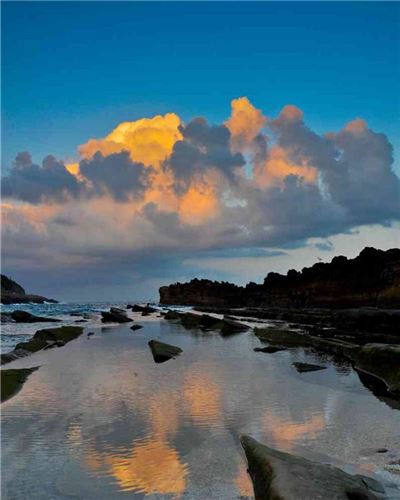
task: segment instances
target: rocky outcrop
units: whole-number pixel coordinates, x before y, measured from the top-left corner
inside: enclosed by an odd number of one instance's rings
[[[315,371],[319,371],[327,368],[324,366],[306,363],[300,362],[294,362],[293,365],[299,373],[303,373]]]
[[[334,500],[375,500],[384,498],[384,489],[378,481],[362,475],[351,475],[335,467],[311,461],[304,458],[279,451],[264,445],[249,436],[241,436],[241,442],[247,458],[249,473],[253,483],[255,500],[298,500],[302,499],[313,500],[329,499]]]
[[[13,369],[0,370],[1,378],[1,403],[9,399],[13,396],[20,390],[30,374],[37,370],[40,367],[35,367],[31,368]]]
[[[55,303],[58,301],[37,295],[26,294],[24,288],[6,276],[2,274],[1,277],[1,304],[26,303],[41,303],[48,302]]]
[[[171,320],[176,320],[180,321],[183,327],[190,330],[193,329],[199,329],[203,331],[218,331],[223,336],[227,336],[246,331],[250,328],[249,327],[235,320],[228,318],[219,319],[206,314],[196,314],[188,312],[186,313],[179,313],[175,311],[168,311],[164,317],[164,319]]]
[[[61,321],[61,320],[53,318],[43,317],[37,316],[25,311],[21,310],[15,310],[17,311],[13,311],[10,315],[13,320],[17,323],[23,323],[46,322],[57,322]]]
[[[181,348],[161,342],[155,340],[151,340],[148,344],[152,352],[153,358],[156,363],[162,363],[169,360],[174,358],[183,352]]]
[[[0,364],[5,364],[15,360],[29,355],[35,352],[42,350],[56,347],[60,347],[80,336],[83,332],[83,328],[76,326],[62,326],[64,327],[46,329],[40,330],[35,333],[31,340],[25,342],[21,342],[16,345],[14,350],[8,353],[1,354],[0,359]]]
[[[400,397],[400,345],[374,344],[367,344],[359,349],[352,351],[351,356],[356,369],[377,377],[385,383],[390,393]]]
[[[290,270],[287,274],[269,273],[262,284],[249,283],[245,288],[228,283],[196,279],[184,284],[178,283],[160,288],[160,303],[165,304],[223,307],[269,307],[302,308],[318,307],[327,308],[354,308],[363,307],[400,308],[400,248],[383,251],[367,247],[355,259],[348,259],[344,256],[334,257],[330,263],[317,263],[300,271]]]
[[[103,323],[123,323],[132,322],[133,320],[126,315],[125,311],[121,310],[122,309],[112,307],[109,311],[105,311],[101,312],[102,319],[101,317],[102,324]]]

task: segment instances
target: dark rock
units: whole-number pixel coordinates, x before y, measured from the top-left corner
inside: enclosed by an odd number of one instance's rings
[[[134,331],[143,328],[143,326],[139,324],[135,324],[131,326],[130,329]]]
[[[21,342],[16,345],[14,350],[8,353],[2,354],[0,357],[0,363],[5,364],[19,358],[27,356],[32,353],[48,348],[62,346],[76,338],[83,333],[83,328],[76,326],[64,326],[57,328],[52,328],[40,330],[35,333],[31,340],[25,342]]]
[[[173,310],[168,310],[168,312],[164,315],[164,319],[169,320],[179,320],[181,315],[177,312]]]
[[[23,323],[46,322],[57,322],[61,321],[61,320],[53,318],[42,317],[36,316],[28,312],[21,310],[16,310],[11,313],[12,318],[15,322],[19,323]]]
[[[125,314],[126,316],[126,311],[123,309],[115,307],[111,307],[110,310],[112,313],[121,314]]]
[[[122,312],[117,311],[115,308],[110,308],[112,309],[108,312],[101,312],[102,320],[101,318],[102,323],[123,323],[132,322],[133,320],[126,315],[124,311]],[[114,309],[114,311],[111,310]]]
[[[144,312],[148,314],[152,313],[157,312],[157,309],[148,305],[144,306],[137,304],[133,304],[135,305],[130,305],[129,308],[134,312]]]
[[[88,322],[88,320],[84,319],[79,319],[81,320],[76,320],[73,322],[77,323],[81,323]]]
[[[265,347],[260,347],[254,348],[254,352],[274,353],[281,351],[287,350],[288,349],[284,347],[272,346],[269,346]]]
[[[91,337],[91,336],[95,335],[95,332],[88,332],[87,335],[87,337]]]
[[[181,348],[154,340],[148,342],[150,348],[155,362],[157,363],[161,363],[173,358],[174,358],[183,352]]]
[[[400,345],[376,344],[368,344],[352,351],[348,354],[354,362],[356,370],[357,369],[379,378],[387,385],[389,392],[400,397]]]
[[[29,375],[38,369],[40,367],[32,367],[34,368],[10,369],[5,369],[0,371],[1,375],[1,403],[7,400],[16,394],[22,387]]]
[[[373,480],[373,486],[363,477],[351,475],[335,467],[315,462],[270,448],[260,443],[248,436],[241,436],[241,443],[244,449],[248,463],[249,473],[253,483],[255,500],[320,500],[324,499],[337,500],[361,499],[376,500],[383,497],[377,493],[377,485]]]
[[[26,294],[25,290],[18,284],[6,276],[2,274],[1,277],[1,303],[5,304],[22,303],[42,303],[47,302],[56,303],[57,301],[43,297],[42,296]]]
[[[317,371],[326,369],[326,367],[324,366],[317,365],[313,364],[298,362],[294,362],[293,365],[299,373],[309,372],[313,371]]]

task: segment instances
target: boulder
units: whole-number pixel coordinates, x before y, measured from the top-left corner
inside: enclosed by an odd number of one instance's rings
[[[16,310],[11,313],[11,317],[15,322],[19,323],[23,323],[46,322],[58,322],[62,320],[52,318],[36,316],[26,311],[20,310]]]
[[[298,500],[302,499],[313,500],[377,500],[382,498],[383,487],[375,480],[362,476],[349,474],[336,467],[315,462],[301,457],[276,450],[260,443],[249,436],[242,436],[240,440],[246,455],[249,473],[253,483],[255,500]]]
[[[101,318],[102,323],[124,323],[131,322],[134,320],[130,318],[129,318],[124,311],[120,312],[115,309],[117,308],[111,308],[109,312],[105,311],[101,312],[102,320]]]
[[[157,363],[161,363],[173,358],[174,358],[183,352],[181,348],[161,342],[155,340],[151,340],[148,344],[150,348],[155,362]]]
[[[168,312],[164,315],[164,319],[169,320],[179,320],[181,315],[181,314],[176,311],[172,310],[168,310]]]
[[[294,362],[293,365],[299,373],[309,372],[313,371],[317,371],[326,369],[326,367],[324,366],[306,363],[300,362]]]
[[[143,326],[139,324],[135,324],[131,326],[130,329],[134,331],[143,328]]]
[[[1,403],[7,400],[16,394],[20,390],[30,374],[37,370],[40,367],[35,367],[31,368],[13,369],[0,370],[1,378]]]

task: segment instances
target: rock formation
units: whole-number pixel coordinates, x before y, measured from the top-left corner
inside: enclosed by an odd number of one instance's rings
[[[367,247],[355,259],[348,259],[344,256],[334,257],[330,263],[317,263],[301,271],[289,270],[287,274],[269,273],[262,284],[249,283],[245,288],[228,283],[194,279],[188,283],[178,283],[160,288],[160,303],[170,305],[189,305],[219,307],[274,307],[297,308],[323,307],[330,308],[355,308],[367,306],[385,308],[400,308],[400,248],[383,251]]]
[[[58,301],[37,295],[26,294],[24,288],[6,276],[2,274],[1,277],[1,304],[26,303],[39,303],[50,302],[55,303]]]

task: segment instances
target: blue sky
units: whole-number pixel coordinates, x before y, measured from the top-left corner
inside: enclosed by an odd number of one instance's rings
[[[62,158],[73,155],[77,146],[90,137],[102,136],[121,121],[171,111],[176,112],[186,120],[203,114],[213,121],[222,121],[229,113],[229,103],[232,98],[245,95],[268,115],[275,115],[285,103],[295,104],[305,111],[307,122],[319,131],[336,129],[355,117],[362,117],[376,130],[385,132],[397,148],[399,113],[399,4],[395,2],[289,3],[195,3],[61,2],[3,2],[3,80],[3,168],[8,166],[18,151],[29,150],[37,161],[50,152]]]
[[[64,300],[156,298],[158,286],[195,277],[230,280],[239,283],[262,280],[269,271],[285,272],[342,253],[353,258],[366,244],[386,248],[400,245],[400,168],[399,159],[400,3],[392,2],[17,2],[2,2],[2,195],[5,202],[2,215],[2,263],[4,271],[31,291]],[[79,156],[76,148],[93,138],[103,139],[123,121],[131,122],[124,136],[97,142]],[[177,113],[146,122],[138,119],[166,113]],[[40,164],[49,153],[65,163],[77,163],[71,167],[51,158]],[[215,127],[193,117],[203,116]]]

